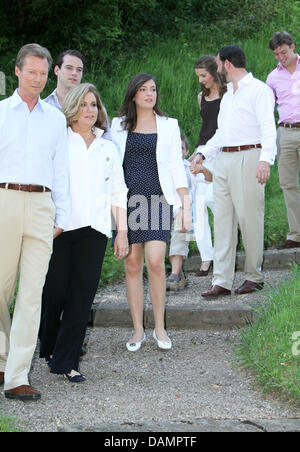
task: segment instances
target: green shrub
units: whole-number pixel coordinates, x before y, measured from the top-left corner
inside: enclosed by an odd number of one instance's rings
[[[207,23],[226,30],[226,34],[233,34],[237,37],[243,37],[252,35],[265,26],[269,26],[270,23],[284,14],[291,14],[292,2],[288,0],[235,0],[207,0],[204,2],[200,0],[194,0],[192,3],[193,10],[199,13],[203,24]]]
[[[251,371],[254,375],[256,380],[262,387],[265,392],[274,391],[287,397],[296,403],[300,404],[300,357],[293,338],[298,337],[300,313],[300,268],[295,265],[291,279],[280,285],[277,290],[273,289],[267,293],[268,303],[257,307],[258,319],[256,323],[241,333],[240,345],[236,349],[238,362],[243,368]]]
[[[217,0],[148,0],[96,0],[57,0],[53,3],[46,0],[30,0],[15,2],[4,0],[0,5],[1,28],[0,33],[0,67],[6,71],[6,55],[27,42],[38,42],[49,49],[54,57],[63,50],[70,48],[76,48],[84,53],[89,60],[103,65],[117,57],[122,53],[130,53],[152,45],[153,39],[159,38],[161,42],[170,37],[177,37],[185,30],[197,28],[211,35],[211,31],[224,42],[229,34],[239,38],[253,35],[279,17],[288,15],[291,19],[293,2],[286,0]]]

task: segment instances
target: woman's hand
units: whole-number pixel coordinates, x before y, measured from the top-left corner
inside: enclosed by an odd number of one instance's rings
[[[178,194],[181,200],[181,208],[179,213],[176,218],[178,218],[178,220],[175,225],[176,230],[180,232],[184,232],[190,229],[192,224],[192,216],[191,201],[190,196],[188,190],[188,188],[183,187],[177,189]]]
[[[179,213],[176,218],[176,220],[175,229],[182,233],[185,232],[191,228],[192,224],[192,210],[190,206],[188,206],[184,208],[181,208]]]
[[[53,235],[53,239],[54,239],[59,236],[59,235],[63,233],[63,229],[58,227],[57,227],[56,223],[54,226]]]
[[[129,251],[129,246],[128,242],[127,231],[119,231],[116,236],[114,243],[114,255],[116,256],[116,260],[120,260],[124,258],[128,255]]]

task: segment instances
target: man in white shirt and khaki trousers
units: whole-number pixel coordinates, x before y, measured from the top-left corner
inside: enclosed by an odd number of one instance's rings
[[[53,238],[60,234],[67,225],[70,208],[68,177],[68,153],[65,117],[55,108],[40,100],[39,95],[46,83],[52,59],[48,50],[36,44],[28,44],[21,48],[17,57],[15,71],[18,78],[18,88],[12,96],[0,102],[0,259],[0,384],[4,384],[5,397],[10,399],[29,400],[38,400],[42,395],[30,386],[28,376],[36,344],[40,320],[41,298],[44,283],[52,250]],[[19,269],[19,283],[12,323],[9,310],[14,294]]]
[[[274,98],[268,86],[246,71],[246,58],[242,49],[234,44],[221,49],[217,56],[218,72],[224,75],[228,83],[228,91],[222,98],[218,120],[218,128],[215,135],[200,152],[193,163],[200,162],[204,158],[210,159],[216,157],[214,168],[214,201],[215,205],[214,226],[214,277],[211,289],[201,294],[205,298],[213,298],[231,294],[234,277],[238,224],[240,225],[246,257],[245,266],[246,278],[242,286],[235,290],[235,294],[243,294],[263,289],[263,277],[261,269],[263,260],[264,228],[264,186],[270,175],[270,167],[274,162],[276,154],[276,129],[274,117]],[[197,173],[196,167],[192,166],[192,172]]]

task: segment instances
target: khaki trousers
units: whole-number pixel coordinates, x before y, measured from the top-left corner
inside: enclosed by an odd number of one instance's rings
[[[169,250],[169,256],[173,256],[177,255],[182,256],[185,258],[187,258],[189,251],[189,238],[187,234],[186,233],[182,233],[177,230],[176,229],[174,223],[179,220],[176,219],[176,217],[173,221],[171,232],[171,236]]]
[[[300,129],[291,129],[279,127],[277,133],[278,155],[278,164],[280,183],[284,195],[287,212],[289,227],[289,232],[287,239],[300,242],[300,198],[299,181],[300,159]]]
[[[35,350],[40,322],[41,298],[44,283],[52,250],[55,209],[50,193],[31,193],[0,189],[0,327],[0,371],[5,372],[5,384],[4,389],[8,390],[21,385],[27,385],[32,358]],[[13,318],[11,324],[9,309],[13,300],[18,273],[19,271],[19,283]]]
[[[264,185],[259,184],[256,178],[256,174],[261,150],[251,149],[247,151],[228,153],[221,152],[217,157],[214,168],[214,205],[215,209],[214,220],[214,230],[215,234],[214,245],[214,272],[213,285],[218,285],[230,290],[233,285],[235,266],[238,224],[240,225],[246,257],[245,266],[246,279],[258,283],[263,281],[261,268],[263,259],[264,217]]]

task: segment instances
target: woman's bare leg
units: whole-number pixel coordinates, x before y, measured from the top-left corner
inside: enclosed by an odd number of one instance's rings
[[[127,297],[133,322],[134,331],[134,335],[130,341],[135,343],[140,341],[143,337],[144,332],[143,323],[143,266],[144,262],[143,255],[143,244],[140,243],[130,245],[130,252],[128,256],[124,261],[125,268]]]
[[[150,241],[145,243],[145,259],[148,273],[150,298],[152,305],[154,317],[156,335],[159,340],[164,341],[168,340],[168,337],[164,327],[165,299],[166,290],[165,267],[166,242],[160,241]]]

